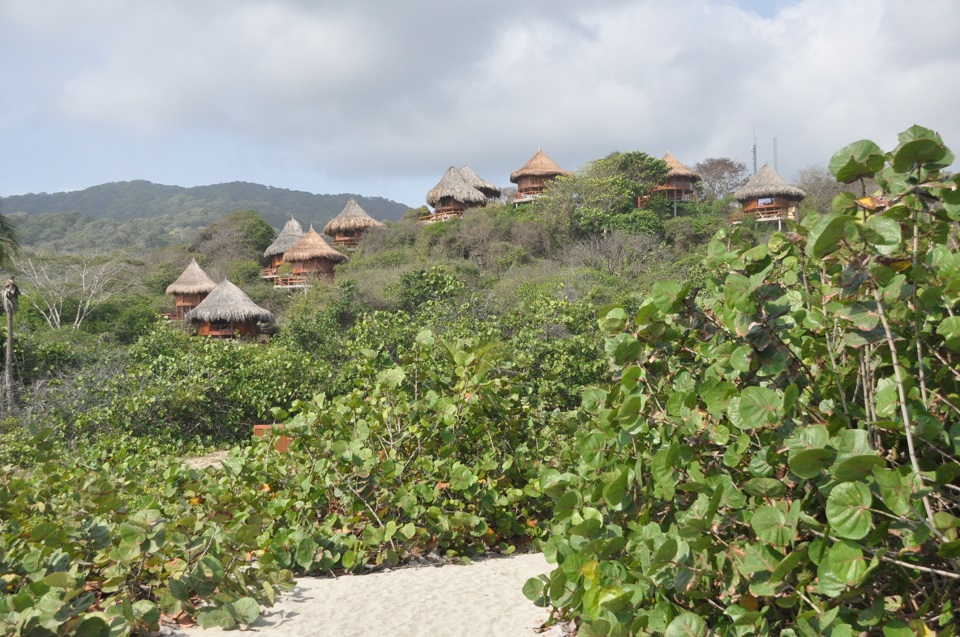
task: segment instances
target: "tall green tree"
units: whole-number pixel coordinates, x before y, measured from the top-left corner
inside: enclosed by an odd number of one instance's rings
[[[533,205],[535,210],[545,214],[562,214],[568,218],[575,233],[587,234],[619,229],[650,234],[663,234],[663,225],[654,213],[636,208],[638,197],[647,193],[651,187],[663,181],[669,171],[665,162],[640,151],[616,152],[590,163],[575,174],[558,178]]]

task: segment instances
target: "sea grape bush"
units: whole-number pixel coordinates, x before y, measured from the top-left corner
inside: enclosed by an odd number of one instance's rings
[[[720,232],[709,244],[703,288],[661,282],[633,317],[617,306],[602,310],[600,322],[617,382],[585,392],[582,404],[594,417],[580,438],[581,460],[574,468],[545,470],[539,484],[555,500],[547,557],[558,565],[550,575],[526,583],[527,596],[581,622],[581,636],[650,634],[681,635],[957,635],[960,622],[960,287],[960,178],[943,172],[955,158],[935,132],[915,126],[901,134],[896,148],[886,154],[870,141],[856,142],[835,154],[829,167],[839,181],[851,183],[874,177],[880,192],[838,195],[829,214],[807,217],[754,248],[730,248],[736,233]]]
[[[542,466],[563,467],[571,462],[573,433],[580,425],[580,410],[544,409],[531,379],[514,370],[500,343],[442,339],[422,329],[411,343],[388,356],[369,348],[355,364],[356,387],[348,392],[294,403],[297,414],[286,422],[283,433],[293,439],[287,454],[275,453],[271,439],[233,450],[220,469],[195,470],[184,466],[174,450],[146,438],[116,435],[74,440],[70,449],[44,431],[26,444],[7,433],[0,442],[0,634],[49,635],[61,634],[126,635],[156,631],[163,620],[229,627],[254,622],[262,605],[271,605],[277,593],[288,589],[294,573],[325,573],[345,569],[360,572],[430,554],[463,559],[491,550],[507,553],[543,538],[549,500],[539,488],[538,476]],[[154,355],[162,357],[166,344],[151,340]]]

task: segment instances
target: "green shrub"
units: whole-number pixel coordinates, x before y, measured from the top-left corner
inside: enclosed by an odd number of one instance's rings
[[[581,621],[580,635],[749,635],[956,634],[960,593],[960,374],[960,257],[955,240],[960,213],[960,179],[941,172],[954,158],[934,132],[915,126],[901,134],[899,146],[885,155],[873,142],[860,141],[838,152],[830,163],[832,173],[845,182],[876,176],[883,190],[877,197],[837,196],[832,214],[810,217],[754,247],[738,247],[724,230],[710,243],[705,264],[710,275],[699,292],[679,283],[660,282],[636,313],[608,307],[599,318],[617,382],[584,392],[583,405],[594,417],[580,437],[580,463],[542,474],[540,485],[554,500],[552,535],[544,552],[558,568],[526,585],[527,596]]]

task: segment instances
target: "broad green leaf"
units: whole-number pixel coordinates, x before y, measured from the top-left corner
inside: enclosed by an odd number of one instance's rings
[[[753,478],[742,484],[742,490],[749,494],[760,497],[782,497],[786,492],[786,486],[782,481],[771,478]]]
[[[752,386],[744,389],[740,396],[739,407],[739,413],[745,428],[751,429],[758,428],[779,423],[782,417],[782,398],[776,391],[767,388]]]
[[[834,154],[828,165],[830,171],[839,182],[850,183],[864,177],[869,177],[883,168],[885,161],[885,156],[882,150],[876,144],[869,140],[861,140],[845,147]]]
[[[659,310],[665,313],[669,313],[673,312],[684,291],[680,284],[674,281],[658,281],[653,288],[650,297],[653,302]]]
[[[875,468],[885,466],[885,461],[881,458],[875,455],[857,455],[838,461],[831,467],[830,472],[835,479],[841,482],[858,481],[871,474]]]
[[[607,334],[613,334],[622,331],[626,325],[628,317],[626,313],[622,307],[614,307],[609,309],[605,314],[601,312],[599,322],[600,329]]]
[[[751,525],[759,539],[776,546],[784,546],[790,543],[794,538],[794,531],[788,524],[786,514],[778,508],[762,504],[753,514],[751,521]]]
[[[524,584],[522,588],[522,592],[527,599],[534,602],[542,602],[542,598],[543,594],[545,581],[539,578],[529,578]]]
[[[217,627],[225,629],[231,629],[236,627],[237,623],[227,610],[223,609],[204,609],[199,612],[197,616],[197,620],[200,626],[204,629],[208,629],[213,627]]]
[[[748,345],[741,345],[731,353],[729,361],[731,367],[736,370],[745,373],[750,372],[753,352],[753,348]]]
[[[904,517],[910,513],[910,501],[911,491],[908,483],[898,471],[891,469],[885,469],[878,466],[873,469],[872,474],[879,489],[882,502],[892,513]]]
[[[853,218],[849,216],[830,213],[820,218],[810,232],[806,248],[806,255],[815,259],[820,259],[838,249],[841,240],[845,235],[847,224],[851,223]]]
[[[708,633],[707,625],[699,615],[693,613],[685,612],[673,619],[663,633],[664,637],[706,637]]]
[[[960,316],[952,316],[946,318],[941,321],[937,329],[938,333],[943,337],[947,347],[953,350],[960,350]]]
[[[306,570],[310,570],[315,558],[317,550],[319,546],[315,541],[308,537],[301,540],[297,547],[295,557],[296,563]]]
[[[846,482],[838,485],[833,489],[827,499],[826,508],[826,517],[837,535],[843,538],[854,539],[860,539],[866,536],[871,530],[873,525],[872,514],[869,509],[872,503],[872,497],[869,489],[865,484],[858,482]]]
[[[256,600],[250,597],[244,597],[233,601],[230,605],[230,613],[238,623],[250,625],[260,616],[259,606]]]
[[[904,143],[894,152],[892,164],[894,170],[901,172],[908,172],[917,164],[923,164],[940,161],[946,155],[947,151],[943,144],[928,138],[920,138]]]
[[[68,589],[73,587],[76,583],[76,579],[68,573],[64,572],[55,572],[47,575],[42,580],[47,586]]]
[[[865,224],[865,228],[870,232],[862,232],[862,236],[871,244],[877,246],[898,246],[902,240],[902,236],[900,224],[896,220],[877,214],[868,218]]]
[[[833,545],[828,552],[828,559],[831,570],[841,580],[848,584],[856,585],[867,571],[867,563],[859,546],[848,540],[841,540]]]
[[[100,616],[86,616],[75,629],[74,635],[77,637],[107,637],[111,634],[109,626],[104,618]]]
[[[826,449],[803,449],[803,450],[792,452],[788,455],[788,465],[791,471],[799,477],[806,479],[812,479],[820,475],[823,469],[832,463],[835,454],[832,450]]]

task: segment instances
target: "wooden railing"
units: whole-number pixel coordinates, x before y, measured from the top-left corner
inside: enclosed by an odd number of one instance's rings
[[[265,279],[276,278],[277,274],[277,268],[266,268],[261,271],[260,277]]]
[[[734,224],[749,218],[753,218],[759,221],[773,221],[796,220],[797,206],[786,207],[780,206],[769,206],[767,207],[758,207],[748,211],[740,210],[733,213],[731,220]]]
[[[309,284],[308,277],[304,275],[289,275],[285,276],[276,276],[274,279],[274,288],[289,288],[304,287]]]

